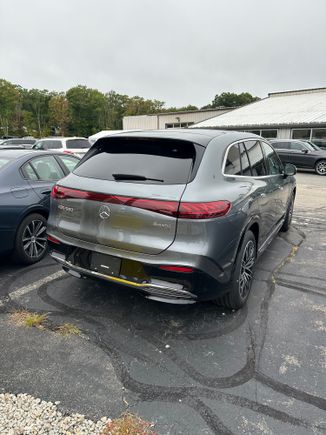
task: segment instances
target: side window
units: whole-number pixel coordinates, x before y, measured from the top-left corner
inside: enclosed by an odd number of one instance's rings
[[[239,149],[237,143],[229,148],[228,153],[226,159],[224,172],[228,175],[241,175],[241,169],[240,158]]]
[[[254,177],[267,175],[266,174],[266,172],[264,162],[264,156],[259,141],[247,141],[246,140],[245,145],[249,159],[252,171],[252,174]]]
[[[302,143],[298,142],[291,142],[290,145],[290,149],[295,150],[297,150],[301,151],[305,149],[306,149],[304,145]]]
[[[69,172],[72,172],[79,161],[78,159],[72,156],[64,156],[58,155],[57,158],[62,162]]]
[[[32,167],[41,181],[56,181],[64,177],[64,173],[57,162],[54,157],[50,156],[41,156],[36,158],[32,159],[30,163]]]
[[[247,153],[245,147],[243,143],[240,143],[239,146],[240,154],[241,158],[242,174],[242,175],[247,176],[251,176],[251,170],[249,161]]]
[[[278,157],[275,152],[272,148],[271,146],[264,142],[261,142],[262,147],[265,155],[266,161],[267,171],[268,175],[272,175],[281,174],[282,172],[282,167]]]
[[[22,168],[22,172],[25,179],[32,180],[38,180],[38,178],[35,172],[32,167],[29,163],[26,163]]]
[[[272,144],[275,149],[284,150],[288,150],[290,147],[290,143],[288,142],[272,142]]]

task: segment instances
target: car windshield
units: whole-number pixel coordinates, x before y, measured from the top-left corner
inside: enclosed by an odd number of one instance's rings
[[[37,142],[36,142],[34,146],[32,147],[35,149],[60,149],[62,148],[62,144],[60,140],[42,140]]]
[[[196,149],[193,143],[183,141],[162,139],[125,138],[118,139],[100,140],[97,146],[95,145],[88,158],[79,165],[74,172],[76,175],[86,177],[108,180],[114,180],[118,182],[129,182],[159,184],[182,184],[187,183],[196,158]]]
[[[88,140],[86,139],[71,139],[66,141],[66,145],[67,149],[87,149],[91,146]]]
[[[305,147],[310,151],[315,151],[315,149],[312,145],[312,144],[308,142],[304,142]]]
[[[306,144],[309,148],[309,150],[314,150],[318,151],[321,149],[318,146],[313,143],[309,141],[306,141]]]

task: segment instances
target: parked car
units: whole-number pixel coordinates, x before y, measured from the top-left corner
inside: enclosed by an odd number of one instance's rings
[[[46,222],[49,212],[50,192],[54,183],[68,174],[80,160],[78,157],[61,153],[34,151],[33,150],[0,150],[0,233],[1,237],[0,254],[12,252],[14,259],[24,264],[31,264],[43,258],[47,251]]]
[[[141,131],[140,129],[135,129],[131,130],[103,130],[99,132],[88,137],[88,140],[92,146],[99,138],[106,137],[110,135],[114,135],[116,134],[128,132]]]
[[[314,169],[318,175],[326,175],[326,150],[320,149],[317,145],[309,143],[308,141],[303,141],[292,139],[286,139],[284,140],[270,140],[270,141],[276,150],[283,163],[293,163],[297,168]]]
[[[33,147],[33,149],[40,150],[57,150],[62,151],[69,154],[77,154],[80,158],[87,152],[91,145],[86,138],[78,137],[55,137],[53,138],[46,138],[38,140]]]
[[[27,149],[22,145],[1,145],[0,143],[0,151],[4,150],[13,149]]]
[[[0,143],[0,148],[7,146],[18,145],[24,148],[32,148],[32,147],[36,142],[36,140],[37,139],[28,137],[29,138],[13,138],[2,140]]]
[[[53,186],[48,227],[48,239],[52,257],[60,263],[66,271],[77,277],[94,277],[125,285],[141,291],[149,298],[166,302],[191,303],[201,300],[214,300],[236,310],[245,304],[250,291],[256,260],[280,230],[287,231],[291,221],[296,188],[294,175],[297,169],[292,165],[283,166],[272,146],[262,138],[248,133],[207,130],[179,130],[126,133],[99,139],[73,172]]]

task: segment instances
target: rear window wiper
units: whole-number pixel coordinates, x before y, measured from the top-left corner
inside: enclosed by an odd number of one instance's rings
[[[122,174],[118,173],[116,174],[112,174],[115,180],[126,180],[145,181],[151,181],[164,182],[164,180],[163,179],[149,178],[148,178],[144,176],[132,174]]]

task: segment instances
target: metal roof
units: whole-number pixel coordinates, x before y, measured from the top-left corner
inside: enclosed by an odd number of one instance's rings
[[[210,119],[203,121],[189,128],[234,128],[292,126],[326,125],[326,88],[319,88],[317,89],[310,89],[272,93],[266,98]]]

